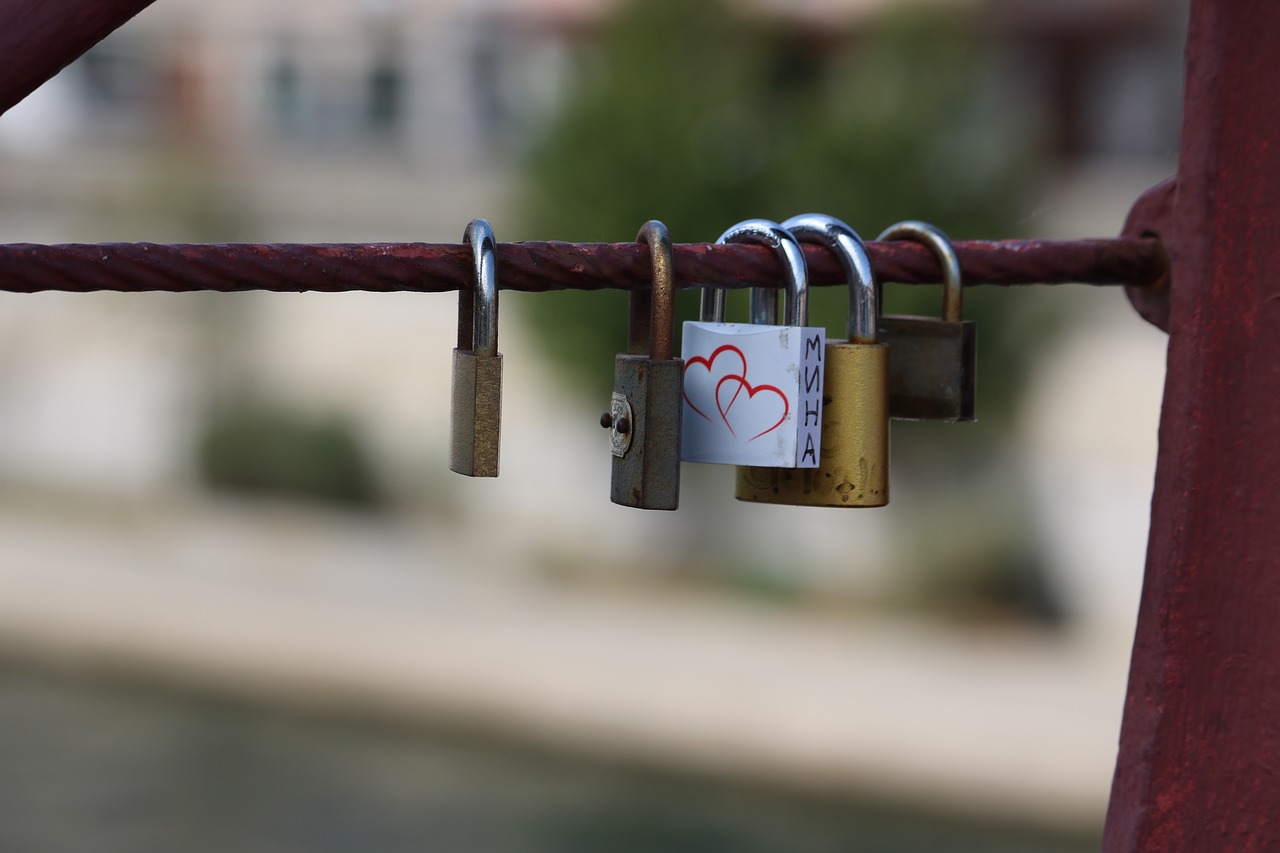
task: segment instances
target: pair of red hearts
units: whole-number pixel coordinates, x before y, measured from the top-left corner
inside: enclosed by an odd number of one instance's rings
[[[776,405],[772,401],[775,394],[782,406],[782,414],[773,424],[746,440],[750,442],[779,428],[785,421],[789,413],[789,402],[785,392],[773,385],[766,384],[752,385],[747,379],[747,359],[741,349],[731,344],[724,344],[715,349],[708,358],[697,356],[687,360],[684,369],[686,379],[684,397],[690,408],[699,415],[711,422],[711,419],[688,394],[688,372],[695,365],[705,368],[712,376],[714,363],[723,356],[736,356],[741,368],[736,372],[728,372],[730,368],[717,380],[710,401],[704,401],[705,408],[710,409],[709,402],[713,402],[720,418],[733,436],[737,439],[737,434],[729,420],[729,414],[744,390],[747,394],[746,401],[758,412],[762,407],[751,403],[760,395],[763,406]],[[733,394],[724,402],[726,384]]]

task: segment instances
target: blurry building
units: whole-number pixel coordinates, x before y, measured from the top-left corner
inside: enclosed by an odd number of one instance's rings
[[[215,4],[163,0],[88,53],[35,99],[50,102],[36,123],[55,128],[65,142],[94,138],[153,139],[157,133],[268,158],[319,152],[375,156],[394,152],[418,170],[448,171],[510,161],[560,103],[580,50],[618,0],[489,0],[475,4],[449,0],[290,0],[263,5],[236,0]],[[1025,88],[1057,118],[1053,133],[1064,160],[1115,154],[1165,155],[1177,129],[1180,81],[1178,55],[1168,49],[1180,39],[1182,3],[1168,0],[1050,3],[1027,0],[943,0],[949,4],[977,7],[993,49],[1005,55]],[[779,17],[818,48],[858,36],[859,22],[893,4],[891,0],[737,0],[749,13]],[[4,137],[16,140],[24,130],[6,127]],[[25,123],[20,109],[5,124]]]

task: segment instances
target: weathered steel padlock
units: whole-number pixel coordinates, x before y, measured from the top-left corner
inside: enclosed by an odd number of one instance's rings
[[[876,338],[877,294],[871,266],[860,237],[843,221],[820,214],[802,214],[782,223],[798,240],[825,244],[838,254],[851,290],[846,342],[826,342],[820,465],[814,469],[739,468],[736,497],[740,500],[791,505],[846,507],[879,507],[889,503],[888,454],[888,382],[889,348]]]
[[[498,350],[498,294],[496,278],[496,245],[492,228],[485,220],[475,219],[466,226],[463,239],[471,245],[474,269],[474,285],[471,295],[464,290],[459,292],[458,345],[453,351],[450,450],[450,469],[461,474],[478,477],[498,477],[502,394],[502,357]]]
[[[785,271],[787,294],[785,325],[775,325],[776,291],[761,287],[752,291],[751,323],[724,323],[724,291],[719,288],[704,288],[701,320],[684,324],[683,351],[685,366],[682,454],[685,461],[782,468],[809,468],[818,466],[821,452],[821,390],[825,329],[807,327],[807,271],[803,251],[793,235],[774,221],[755,219],[738,223],[723,234],[718,243],[757,242],[768,246],[780,254]]]
[[[973,321],[962,321],[963,290],[959,260],[950,241],[942,231],[925,222],[905,221],[888,227],[877,239],[881,241],[906,239],[924,243],[936,252],[943,269],[944,295],[942,317],[882,316],[879,323],[880,339],[890,347],[889,408],[891,418],[955,422],[975,420],[976,327]]]
[[[644,509],[675,510],[679,506],[680,452],[684,360],[674,357],[674,278],[671,243],[666,227],[656,220],[645,223],[636,239],[648,244],[653,268],[651,289],[631,289],[629,309],[628,353],[617,355],[610,412],[601,417],[601,424],[610,429],[612,459],[611,501],[619,505]]]

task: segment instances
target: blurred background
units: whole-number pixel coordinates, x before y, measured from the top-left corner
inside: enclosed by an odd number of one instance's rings
[[[847,513],[737,504],[729,468],[686,464],[680,511],[648,514],[610,504],[608,436],[596,423],[612,388],[613,355],[625,348],[625,294],[503,294],[500,334],[506,369],[501,478],[471,481],[447,471],[449,382],[457,297],[450,294],[0,294],[0,850],[418,850],[1071,851],[1097,849],[1113,765],[1144,555],[1166,337],[1137,317],[1118,288],[969,289],[964,312],[980,326],[977,424],[893,423],[892,505]],[[821,211],[842,217],[869,239],[902,217],[932,220],[956,239],[1113,237],[1138,193],[1176,171],[1185,4],[1176,0],[486,0],[159,1],[0,119],[0,240],[7,242],[458,242],[469,218],[489,218],[500,240],[629,241],[647,218],[665,220],[676,242],[710,241],[739,219]],[[936,312],[939,289],[888,287],[889,312]],[[843,333],[844,291],[814,293],[815,321]]]

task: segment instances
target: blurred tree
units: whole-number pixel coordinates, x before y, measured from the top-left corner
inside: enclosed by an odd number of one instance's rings
[[[356,429],[339,416],[317,417],[281,405],[238,401],[224,404],[212,413],[199,438],[197,453],[200,478],[208,489],[229,493],[265,495],[333,504],[355,509],[377,509],[383,502],[375,471]]]
[[[926,218],[957,238],[1008,236],[1037,160],[1031,133],[1002,107],[998,82],[964,10],[907,4],[860,27],[856,35],[820,34],[775,20],[749,19],[718,0],[648,0],[626,3],[602,31],[594,53],[586,57],[567,106],[529,157],[528,229],[542,239],[627,241],[649,217],[664,220],[677,242],[712,241],[733,222],[752,217],[779,219],[810,210],[832,213],[852,224],[868,241],[899,218]],[[612,383],[612,357],[625,343],[626,295],[619,293],[562,293],[524,301],[550,352],[566,369],[566,378],[585,394],[605,400]],[[982,415],[985,421],[1007,414],[1024,378],[1011,354],[1027,338],[1017,303],[970,290],[965,315],[981,324]],[[813,321],[842,337],[848,296],[842,288],[822,288],[812,294]],[[937,313],[942,296],[936,288],[890,288],[885,301],[892,312]],[[681,317],[692,318],[696,297],[690,292],[681,299]]]

